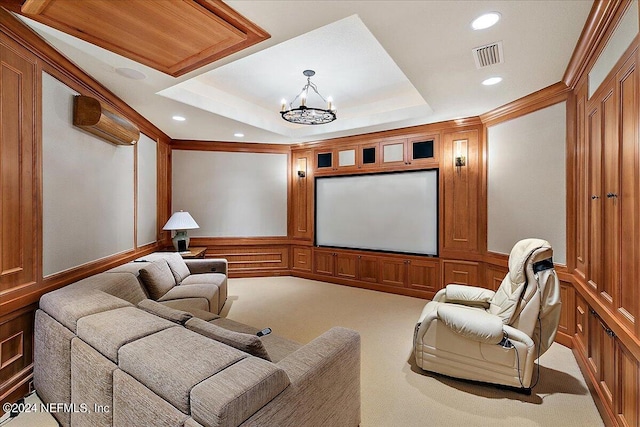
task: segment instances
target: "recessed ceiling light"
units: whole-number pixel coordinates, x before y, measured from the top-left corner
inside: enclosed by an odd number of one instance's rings
[[[180,121],[185,121],[186,119],[185,117],[176,115],[172,117],[173,120]]]
[[[234,136],[240,138],[244,137],[245,135],[243,133],[237,132],[239,133],[234,133]]]
[[[501,82],[503,78],[499,77],[492,77],[483,81],[482,84],[486,86],[494,85]]]
[[[134,69],[121,67],[122,68],[115,68],[115,72],[120,75],[127,78],[137,80],[141,80],[146,78],[145,74],[139,71]]]
[[[474,30],[480,30],[488,28],[496,24],[500,19],[501,15],[496,12],[493,12],[482,15],[474,20],[471,25]]]

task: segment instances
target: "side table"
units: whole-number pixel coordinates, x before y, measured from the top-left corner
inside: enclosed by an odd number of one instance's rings
[[[187,259],[204,258],[206,253],[207,249],[206,247],[190,247],[187,251],[183,252],[179,252],[183,259]]]

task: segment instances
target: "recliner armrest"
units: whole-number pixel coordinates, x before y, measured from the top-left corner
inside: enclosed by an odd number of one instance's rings
[[[460,306],[443,304],[437,307],[437,315],[439,320],[446,326],[456,333],[468,339],[488,344],[498,344],[504,336],[502,318],[484,311]]]
[[[226,259],[220,258],[211,258],[209,259],[186,259],[185,262],[191,274],[214,273],[219,273],[227,275],[228,267],[228,263]]]
[[[488,308],[495,292],[489,289],[471,286],[455,284],[450,284],[445,287],[444,302],[451,303],[460,304],[477,307]]]

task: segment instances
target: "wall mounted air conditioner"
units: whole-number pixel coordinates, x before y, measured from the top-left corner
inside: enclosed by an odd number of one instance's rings
[[[119,145],[133,145],[140,139],[140,132],[137,127],[109,106],[92,97],[79,95],[74,97],[73,116],[73,124],[80,128],[112,143]]]

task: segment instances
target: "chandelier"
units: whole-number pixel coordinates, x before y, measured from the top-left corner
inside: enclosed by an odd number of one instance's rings
[[[281,114],[283,119],[292,123],[307,125],[314,125],[330,123],[336,119],[336,110],[333,105],[333,101],[330,96],[327,100],[317,91],[317,86],[310,81],[310,78],[315,75],[315,71],[311,70],[306,70],[302,73],[307,77],[307,82],[300,92],[289,105],[288,110],[286,100],[283,99],[281,105]],[[307,107],[306,104],[310,87],[327,105],[326,109],[311,107]],[[293,103],[300,98],[300,106],[293,109]]]

